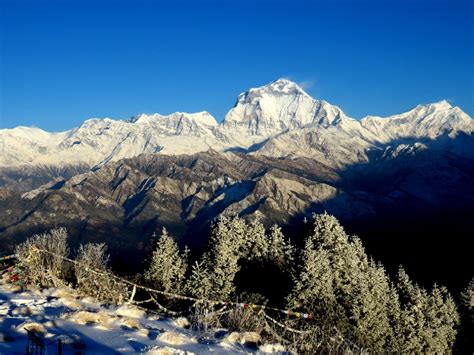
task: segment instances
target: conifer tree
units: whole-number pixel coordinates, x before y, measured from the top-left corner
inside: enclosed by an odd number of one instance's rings
[[[424,346],[423,342],[424,334],[423,334],[426,326],[424,313],[427,303],[428,296],[425,290],[420,288],[412,282],[403,268],[400,268],[398,274],[398,279],[397,286],[401,301],[402,309],[400,321],[400,329],[402,329],[402,333],[400,334],[403,352],[414,353],[419,353],[423,352]]]
[[[261,260],[267,257],[269,246],[263,224],[256,220],[248,223],[243,219],[239,217],[232,217],[220,216],[212,230],[209,242],[210,248],[209,252],[204,254],[203,258],[198,263],[194,265],[191,274],[191,279],[188,283],[188,292],[195,295],[199,294],[214,299],[227,299],[236,291],[234,282],[236,275],[240,270],[239,262],[242,260]]]
[[[464,307],[470,312],[471,316],[471,320],[474,321],[474,310],[474,277],[469,283],[465,290],[461,293],[461,300]]]
[[[313,238],[309,238],[306,242],[302,257],[303,263],[300,273],[293,290],[289,297],[289,308],[296,308],[300,307],[312,312],[315,318],[315,322],[319,324],[323,327],[328,326],[335,322],[337,316],[336,314],[337,302],[333,286],[334,279],[331,269],[330,259],[327,251],[320,250],[316,250],[314,246]]]
[[[403,269],[400,269],[396,287],[391,283],[382,265],[368,259],[360,240],[355,237],[349,238],[335,217],[325,214],[315,216],[313,234],[307,238],[301,258],[300,276],[296,279],[294,288],[288,299],[290,307],[301,307],[314,313],[319,326],[328,329],[334,326],[348,339],[360,346],[378,352],[388,351],[413,353],[426,352],[443,353],[449,351],[453,345],[459,320],[455,304],[446,289],[435,286],[431,294],[413,283]]]
[[[447,290],[443,287],[434,286],[431,293],[412,282],[404,270],[400,267],[397,286],[400,294],[401,306],[400,328],[402,329],[401,338],[402,352],[416,352],[443,353],[450,352],[454,343],[456,336],[456,329],[459,323],[459,315],[457,311],[455,303]]]
[[[460,334],[457,343],[458,350],[461,350],[466,353],[474,354],[474,341],[472,335],[474,332],[474,278],[470,280],[470,281],[466,288],[461,292],[460,296],[461,304],[460,304],[462,324]]]
[[[235,290],[234,280],[237,273],[240,270],[239,261],[243,253],[247,252],[248,243],[247,243],[247,225],[243,219],[236,217],[230,219],[226,217],[221,217],[214,229],[211,235],[210,242],[212,246],[211,255],[211,271],[212,289],[211,296],[217,299],[227,299]]]
[[[181,255],[179,249],[173,238],[168,233],[164,227],[160,238],[153,253],[149,268],[145,273],[145,279],[156,288],[168,292],[179,292],[183,290],[186,270],[187,270],[187,263],[188,253],[186,249]]]
[[[280,227],[274,224],[270,229],[268,244],[267,255],[267,259],[271,261],[281,268],[292,272],[295,251],[293,247],[289,241],[286,241]]]
[[[240,258],[245,258],[249,260],[262,260],[266,258],[269,250],[269,246],[268,241],[265,234],[265,229],[262,223],[257,220],[253,220],[249,223],[247,223],[247,231],[245,235],[245,241],[244,245],[245,249],[241,251]]]
[[[211,271],[209,270],[210,264],[209,257],[207,253],[205,253],[201,260],[195,262],[192,266],[190,275],[186,283],[186,293],[198,298],[207,298],[211,296],[212,292],[213,285]]]
[[[187,284],[187,292],[192,295],[212,299],[227,299],[235,290],[234,280],[237,273],[240,269],[239,260],[242,254],[248,251],[249,244],[247,242],[247,225],[243,219],[237,217],[231,218],[221,215],[212,230],[209,242],[210,250],[204,254],[200,261],[194,264],[191,273],[190,279]]]
[[[439,353],[449,353],[456,339],[456,331],[459,324],[460,320],[456,305],[454,301],[446,288],[435,285],[429,297],[426,314],[427,314],[427,318],[426,322],[428,326],[428,352]]]

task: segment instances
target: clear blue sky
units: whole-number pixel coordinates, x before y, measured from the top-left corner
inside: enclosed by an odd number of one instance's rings
[[[178,1],[0,0],[1,57],[0,62],[0,128],[22,125],[33,125],[49,130],[62,130],[74,127],[89,117],[127,118],[138,113],[189,111],[208,110],[220,121],[233,105],[238,94],[248,88],[263,85],[281,76],[300,82],[312,96],[326,100],[341,107],[350,116],[360,118],[367,114],[386,115],[402,112],[418,104],[448,99],[452,104],[459,106],[472,116],[474,112],[474,1],[445,0],[303,1],[228,0],[216,1]]]

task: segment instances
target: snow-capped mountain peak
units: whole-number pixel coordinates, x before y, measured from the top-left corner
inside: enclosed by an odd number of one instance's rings
[[[429,106],[433,107],[435,109],[442,110],[446,109],[450,109],[454,107],[446,100],[441,100],[441,101],[430,104]]]
[[[425,105],[419,105],[409,111],[388,117],[368,116],[360,121],[348,117],[340,108],[325,101],[312,98],[297,84],[287,79],[278,79],[266,85],[251,89],[239,95],[236,103],[220,124],[206,111],[192,113],[178,112],[167,115],[155,114],[140,114],[128,120],[99,119],[95,118],[84,121],[80,126],[65,132],[51,133],[36,128],[20,127],[13,129],[0,129],[0,167],[79,164],[94,166],[145,153],[190,154],[207,150],[211,148],[218,151],[243,151],[272,156],[310,156],[330,166],[341,166],[367,160],[367,150],[384,147],[399,139],[408,140],[408,144],[436,139],[442,136],[453,138],[461,131],[470,136],[474,131],[474,121],[458,107],[454,107],[445,100]]]
[[[278,95],[278,94],[295,95],[304,95],[309,96],[298,84],[285,78],[280,78],[268,84],[258,88],[251,89],[248,91],[252,93],[261,92],[265,92],[263,93]]]
[[[362,126],[377,136],[379,141],[383,142],[387,142],[394,139],[407,138],[435,139],[443,135],[447,135],[453,137],[460,131],[470,134],[474,131],[474,121],[458,107],[454,107],[445,100],[443,100],[435,103],[420,105],[406,112],[384,118],[376,116],[368,116],[360,121]]]
[[[339,122],[347,117],[339,108],[321,100],[315,100],[295,83],[286,79],[279,79],[261,87],[251,89],[239,95],[236,104],[229,112],[224,119],[223,126],[227,129],[239,130],[243,134],[261,136],[272,136],[288,130],[318,125],[328,126]]]
[[[304,96],[310,99],[312,98],[296,83],[284,78],[280,78],[265,85],[258,87],[250,89],[238,95],[237,100],[235,107],[239,104],[249,104],[254,103],[266,98],[271,97],[281,98],[282,97],[289,97]]]

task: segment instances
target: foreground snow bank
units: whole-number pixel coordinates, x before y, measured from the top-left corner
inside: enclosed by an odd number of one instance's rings
[[[18,287],[7,284],[0,284],[0,354],[24,354],[28,339],[26,329],[34,331],[47,344],[61,338],[64,354],[71,354],[80,351],[90,354],[133,353],[166,354],[183,354],[215,352],[220,353],[281,353],[284,349],[278,345],[263,345],[258,349],[243,345],[243,339],[250,334],[230,334],[219,332],[219,336],[212,339],[200,339],[199,335],[187,329],[188,322],[185,318],[171,319],[149,314],[133,306],[126,305],[118,307],[96,304],[89,298],[80,299],[72,289],[54,289],[27,291],[21,291]],[[47,347],[47,353],[56,353],[55,343]]]

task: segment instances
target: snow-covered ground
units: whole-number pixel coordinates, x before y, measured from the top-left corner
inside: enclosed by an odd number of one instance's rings
[[[216,330],[214,336],[205,340],[197,333],[185,328],[188,323],[185,318],[170,319],[153,314],[151,315],[133,306],[114,306],[100,305],[88,298],[79,298],[71,289],[48,289],[40,291],[22,291],[16,286],[9,284],[0,284],[0,354],[24,354],[29,339],[25,328],[35,331],[47,344],[61,338],[63,346],[63,354],[83,353],[88,354],[131,353],[164,354],[219,353],[254,353],[277,352],[283,350],[279,345],[264,345],[258,349],[242,344],[245,333],[229,333],[224,330]],[[46,347],[46,354],[57,354],[57,342]]]

